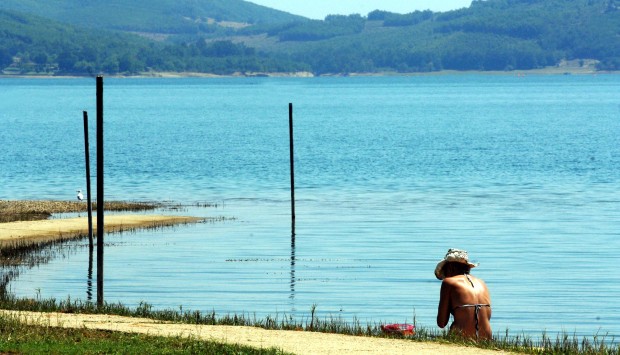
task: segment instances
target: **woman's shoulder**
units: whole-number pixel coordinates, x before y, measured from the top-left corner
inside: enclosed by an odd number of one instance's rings
[[[461,284],[467,280],[465,276],[466,275],[454,275],[456,276],[452,276],[444,278],[443,283],[450,285],[457,285]]]
[[[475,281],[480,283],[481,284],[486,286],[486,284],[484,280],[480,278],[476,277],[472,275],[470,275],[470,278]]]

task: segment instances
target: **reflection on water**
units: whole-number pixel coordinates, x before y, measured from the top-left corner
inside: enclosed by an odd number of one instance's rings
[[[295,220],[293,219],[291,223],[291,247],[290,270],[290,276],[291,280],[290,287],[291,291],[290,298],[293,302],[294,301],[295,295],[295,261],[296,263],[295,256]],[[294,307],[293,310],[295,310]]]
[[[93,273],[93,249],[94,249],[90,243],[89,250],[88,264],[87,283],[87,289],[86,293],[87,297],[86,300],[90,302],[93,298],[93,277],[92,279]]]

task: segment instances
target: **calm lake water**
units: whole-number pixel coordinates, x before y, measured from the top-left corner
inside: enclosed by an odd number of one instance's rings
[[[105,273],[105,300],[135,306],[144,300],[158,308],[188,309],[226,313],[307,317],[315,304],[319,315],[372,322],[411,322],[414,314],[419,325],[434,328],[440,283],[433,275],[434,266],[451,246],[468,250],[472,259],[482,264],[472,273],[486,280],[492,293],[494,331],[537,336],[543,332],[620,337],[620,274],[614,271],[620,255],[620,76],[458,76],[284,79],[267,78],[187,79],[105,79],[106,200],[165,200],[183,203],[210,202],[218,204],[212,208],[189,207],[174,214],[229,218],[225,221],[106,236]],[[84,189],[82,110],[91,114],[91,154],[95,151],[95,79],[0,79],[0,199],[74,199],[76,189]],[[51,262],[24,271],[8,285],[17,296],[88,299],[88,242],[73,242]],[[296,223],[294,240],[290,220],[288,102],[295,104]]]

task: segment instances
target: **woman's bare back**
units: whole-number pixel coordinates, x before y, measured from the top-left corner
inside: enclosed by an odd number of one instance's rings
[[[446,326],[449,319],[449,315],[453,314],[454,320],[450,328],[451,331],[461,333],[463,336],[482,339],[492,339],[492,332],[490,324],[491,314],[491,302],[489,293],[486,285],[482,280],[470,275],[457,275],[445,278],[442,283],[441,296],[438,315],[438,324],[441,328]]]

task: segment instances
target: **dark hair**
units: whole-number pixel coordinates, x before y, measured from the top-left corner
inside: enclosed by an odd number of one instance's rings
[[[447,262],[443,267],[444,276],[445,275],[460,275],[469,274],[472,267],[467,264],[456,262]]]

